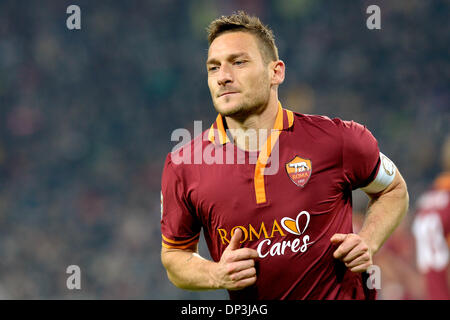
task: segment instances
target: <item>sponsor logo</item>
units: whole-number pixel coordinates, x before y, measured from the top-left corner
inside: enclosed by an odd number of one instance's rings
[[[274,218],[272,223],[266,225],[263,221],[257,226],[250,224],[246,226],[242,225],[236,226],[228,230],[224,228],[217,228],[219,239],[223,245],[228,245],[236,229],[239,228],[243,231],[243,238],[240,243],[256,241],[259,241],[256,249],[260,258],[283,255],[289,252],[298,253],[303,253],[315,242],[310,240],[310,236],[306,234],[310,221],[310,214],[306,211],[301,211],[295,218],[287,217],[282,218],[280,222]],[[296,236],[293,240],[292,235]],[[289,236],[290,240],[285,239]],[[275,239],[276,234],[277,238]]]
[[[304,187],[308,181],[311,175],[312,171],[312,164],[310,160],[302,158],[296,155],[292,160],[285,165],[286,171],[289,177],[293,183],[300,187]]]
[[[296,220],[293,219],[288,217],[284,217],[281,221],[281,223],[284,229],[289,232],[296,235],[300,235],[305,232],[305,231],[309,224],[310,218],[310,214],[306,211],[301,211],[297,216]],[[303,230],[301,229],[300,222],[300,218],[303,216],[307,217],[306,218],[306,222],[304,224]]]

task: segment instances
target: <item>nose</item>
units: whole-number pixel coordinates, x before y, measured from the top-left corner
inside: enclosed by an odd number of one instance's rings
[[[222,86],[224,86],[230,83],[232,83],[233,79],[231,68],[226,64],[224,64],[220,66],[220,67],[217,79],[218,84]]]

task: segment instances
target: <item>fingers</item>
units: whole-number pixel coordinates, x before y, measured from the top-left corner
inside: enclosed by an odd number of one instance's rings
[[[362,242],[358,244],[352,249],[344,256],[341,259],[343,262],[348,263],[367,253],[367,257],[368,255],[368,247]]]
[[[242,230],[236,229],[232,237],[228,246],[223,253],[218,265],[217,272],[215,278],[219,279],[220,287],[231,290],[236,290],[244,288],[253,284],[256,282],[256,274],[255,261],[258,257],[258,254],[256,250],[249,248],[240,248],[240,243],[242,235]]]
[[[336,234],[329,240],[334,244],[339,244],[338,248],[333,253],[334,258],[338,259],[344,262],[347,268],[349,268],[353,272],[361,272],[366,271],[369,266],[372,265],[372,255],[367,244],[365,242],[363,238],[356,234]]]
[[[229,279],[230,281],[228,285],[228,289],[233,290],[237,290],[242,289],[255,283],[257,278],[256,275],[256,269],[254,266],[254,260],[248,260],[234,263],[234,267],[231,267],[232,270],[229,275]]]
[[[235,250],[239,248],[240,248],[240,243],[242,235],[242,231],[240,228],[236,228],[228,246],[227,249]]]
[[[241,289],[250,285],[254,284],[256,281],[256,272],[255,263],[254,259],[250,259],[233,261],[228,261],[227,259],[223,259],[220,263],[222,266],[220,274],[221,281],[223,285],[222,287],[226,289],[233,290]],[[245,248],[243,248],[230,252],[234,253],[237,251],[244,251]]]
[[[348,234],[347,236],[346,234],[344,240],[340,241],[334,241],[341,244],[339,246],[333,254],[334,258],[339,259],[343,258],[345,256],[355,247],[360,243],[361,239],[356,235]],[[330,240],[334,237],[340,234],[335,234]],[[341,237],[338,239],[340,240],[343,238]]]
[[[256,276],[256,269],[253,267],[249,267],[251,268],[246,268],[238,272],[236,272],[230,275],[230,278],[231,280],[236,282],[244,279],[251,278]]]
[[[330,241],[334,244],[338,244],[344,241],[347,236],[347,234],[343,234],[337,233],[333,235],[330,239]]]
[[[364,255],[361,255],[355,259],[349,262],[345,263],[346,267],[350,269],[350,271],[360,273],[358,272],[363,272],[367,270],[370,265],[372,265],[372,261],[368,255],[362,254]]]
[[[227,288],[229,290],[240,290],[246,287],[253,285],[256,281],[256,276],[254,276],[249,278],[243,279],[237,282],[232,286]]]
[[[250,259],[247,260],[239,261],[238,262],[230,263],[227,265],[227,272],[230,274],[236,273],[241,271],[244,270],[252,268],[256,265],[255,264],[254,260]]]
[[[226,260],[228,262],[232,262],[250,259],[254,259],[258,258],[258,254],[256,250],[248,248],[242,248],[233,251],[227,255]]]
[[[227,248],[226,249],[227,253],[223,255],[223,256],[227,262],[242,261],[240,260],[254,259],[258,258],[258,254],[256,250],[248,248],[240,248],[240,242],[242,235],[242,229],[237,228],[234,233]]]

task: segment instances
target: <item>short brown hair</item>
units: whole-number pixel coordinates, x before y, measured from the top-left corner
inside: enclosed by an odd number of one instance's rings
[[[227,32],[235,32],[239,31],[251,33],[259,39],[258,44],[262,52],[262,56],[265,63],[278,60],[278,50],[275,44],[274,36],[272,30],[268,27],[262,24],[259,18],[255,16],[250,16],[242,10],[229,16],[222,16],[212,21],[207,29],[209,45],[219,36]]]

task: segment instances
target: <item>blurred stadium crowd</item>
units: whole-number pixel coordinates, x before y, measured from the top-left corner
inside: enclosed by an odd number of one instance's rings
[[[176,143],[169,140],[175,128],[193,129],[193,120],[202,120],[205,130],[215,118],[206,81],[205,60],[207,49],[205,28],[214,17],[241,9],[257,15],[274,30],[281,58],[287,64],[287,77],[280,89],[280,100],[285,107],[298,112],[328,115],[365,124],[378,139],[381,150],[397,164],[408,184],[411,201],[411,212],[374,261],[387,261],[380,295],[381,299],[422,299],[423,295],[414,260],[414,243],[409,226],[417,196],[425,190],[440,170],[439,155],[440,146],[449,128],[449,90],[448,21],[449,3],[445,1],[333,1],[311,0],[187,1],[165,0],[139,1],[40,1],[26,2],[7,0],[0,3],[0,299],[201,299],[228,298],[225,292],[190,292],[177,289],[168,281],[160,261],[160,177],[166,155]],[[373,31],[366,29],[366,7],[378,3],[382,14],[382,29]],[[66,267],[73,264],[81,267],[83,289],[70,291],[66,286]],[[72,3],[81,7],[81,31],[71,31],[66,28],[66,9]],[[355,192],[355,211],[363,212],[366,202],[365,196]],[[390,255],[396,257],[396,272],[389,267]]]

